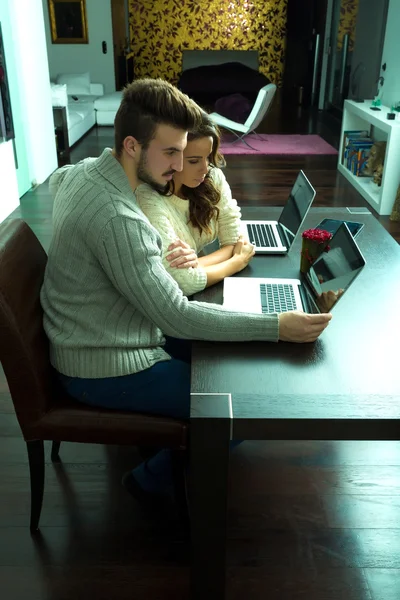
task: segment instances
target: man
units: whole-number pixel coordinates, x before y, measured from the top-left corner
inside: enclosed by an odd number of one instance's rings
[[[136,204],[134,191],[143,181],[159,189],[163,189],[174,173],[182,170],[187,134],[200,118],[199,107],[173,86],[162,80],[137,80],[127,87],[115,120],[115,148],[105,150],[99,158],[88,158],[74,166],[70,165],[59,170],[51,178],[50,187],[55,195],[53,218],[53,234],[41,298],[44,311],[44,326],[50,341],[51,360],[68,392],[78,400],[90,405],[157,414],[183,419],[189,416],[190,392],[190,357],[183,340],[240,341],[251,340],[307,342],[315,340],[330,322],[331,315],[309,315],[298,313],[258,315],[229,312],[221,306],[189,301],[163,267],[160,237]],[[132,492],[157,492],[168,467],[168,454],[161,453],[125,477],[124,484]],[[177,248],[177,256],[190,254],[190,249]]]

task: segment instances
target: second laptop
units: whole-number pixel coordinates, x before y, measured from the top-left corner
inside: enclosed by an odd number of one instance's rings
[[[303,171],[300,171],[293,186],[288,199],[283,209],[278,221],[256,221],[242,220],[242,232],[255,247],[256,253],[263,254],[286,254],[293,243],[310,208],[316,193],[313,187],[305,175]]]

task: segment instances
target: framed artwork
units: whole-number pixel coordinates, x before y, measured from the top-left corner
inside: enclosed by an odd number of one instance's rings
[[[81,44],[88,43],[88,33],[86,11],[86,0],[48,0],[51,33],[52,39],[52,43],[61,44]]]
[[[1,25],[0,22],[0,141],[7,141],[15,138],[14,128],[10,97],[4,48]]]

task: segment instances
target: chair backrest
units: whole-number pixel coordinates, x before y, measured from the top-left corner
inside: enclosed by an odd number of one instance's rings
[[[40,302],[40,291],[43,281],[47,258],[45,251],[32,231],[24,221],[18,219],[3,222],[0,226],[0,360],[3,366],[20,426],[23,433],[47,411],[51,401],[54,377],[49,358],[49,344],[43,328],[43,312]]]
[[[276,91],[276,85],[270,83],[260,89],[256,100],[253,108],[244,125],[249,132],[257,128],[257,127],[262,121],[271,105],[274,96]]]

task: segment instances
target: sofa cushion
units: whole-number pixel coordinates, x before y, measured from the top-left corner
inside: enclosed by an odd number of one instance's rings
[[[116,113],[121,103],[122,97],[122,91],[116,91],[118,92],[109,93],[97,98],[94,105],[96,110],[105,111],[112,111]]]
[[[94,95],[80,94],[79,96],[77,95],[68,96],[68,105],[70,106],[74,106],[82,104],[86,105],[91,104],[93,109],[94,109],[94,103],[98,96]]]

